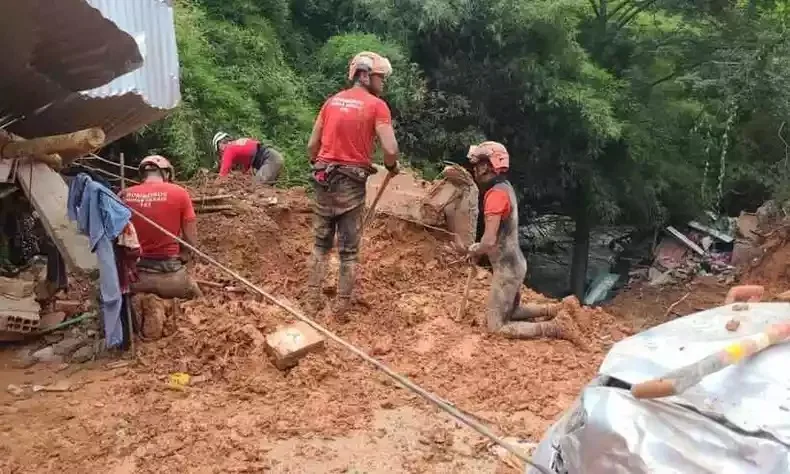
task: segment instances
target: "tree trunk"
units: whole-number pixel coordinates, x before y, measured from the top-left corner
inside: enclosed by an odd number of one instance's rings
[[[588,258],[590,242],[590,221],[585,200],[583,193],[579,193],[578,206],[575,218],[574,245],[571,265],[570,284],[571,291],[580,301],[583,299],[586,287],[586,277],[588,265]]]

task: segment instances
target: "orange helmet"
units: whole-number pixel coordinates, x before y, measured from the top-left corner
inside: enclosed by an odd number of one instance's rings
[[[386,58],[376,53],[370,52],[360,52],[352,59],[349,65],[348,80],[352,81],[359,70],[365,70],[372,74],[380,74],[386,77],[390,76],[392,72],[392,68],[389,60]]]
[[[174,168],[169,161],[164,157],[160,155],[152,155],[144,158],[140,163],[138,169],[142,172],[149,168],[156,168],[162,170],[168,170],[170,174],[168,180],[172,178],[175,174]]]
[[[467,157],[472,164],[476,164],[482,159],[486,159],[490,162],[496,173],[505,173],[509,168],[509,154],[505,146],[500,143],[492,141],[485,141],[478,145],[474,145],[470,146]]]

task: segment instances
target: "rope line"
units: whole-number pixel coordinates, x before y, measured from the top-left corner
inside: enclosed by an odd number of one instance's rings
[[[463,412],[450,403],[416,384],[408,378],[398,373],[382,362],[374,358],[292,307],[251,282],[238,273],[222,264],[213,258],[161,226],[151,219],[129,206],[113,194],[117,201],[129,208],[131,212],[139,217],[210,263],[271,302],[333,341],[383,372],[406,388],[414,392],[444,411],[460,422],[482,435],[509,452],[525,463],[535,468],[542,474],[552,474],[549,470],[535,463],[527,456],[514,446],[497,435],[489,428]]]

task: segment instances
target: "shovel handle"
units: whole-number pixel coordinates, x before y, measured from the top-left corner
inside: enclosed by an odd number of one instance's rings
[[[388,172],[381,185],[365,217],[363,224],[363,228],[367,228],[368,225],[372,218],[375,214],[375,210],[379,201],[383,194],[389,182],[393,178],[394,174]]]

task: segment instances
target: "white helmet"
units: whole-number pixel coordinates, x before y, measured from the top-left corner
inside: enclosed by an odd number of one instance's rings
[[[229,137],[229,134],[224,132],[217,132],[214,136],[212,140],[212,146],[215,151],[219,151],[219,143],[223,140]]]

